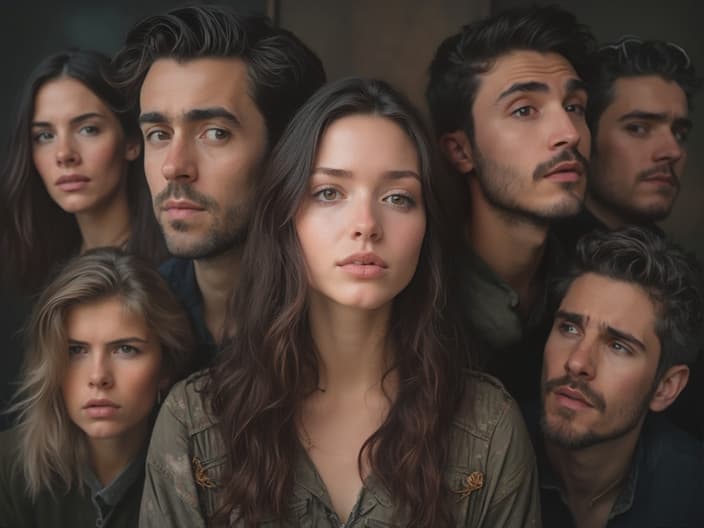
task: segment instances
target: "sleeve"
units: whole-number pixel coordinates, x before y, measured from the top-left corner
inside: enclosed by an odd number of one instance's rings
[[[205,528],[206,523],[201,511],[197,489],[192,469],[189,445],[189,432],[181,411],[186,408],[186,402],[183,396],[183,385],[179,384],[170,393],[163,405],[154,427],[147,456],[145,482],[140,511],[139,528],[164,528],[168,527]]]
[[[542,527],[541,518],[538,473],[531,441],[521,414],[515,402],[511,399],[507,404],[506,409],[498,423],[490,444],[487,460],[488,472],[494,475],[487,513],[482,525],[487,528],[538,528]]]

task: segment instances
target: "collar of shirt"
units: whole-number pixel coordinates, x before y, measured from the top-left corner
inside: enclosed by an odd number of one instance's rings
[[[92,502],[96,508],[97,518],[97,525],[105,524],[109,518],[113,510],[120,502],[133,484],[144,477],[145,463],[147,451],[146,443],[144,447],[140,452],[116,478],[106,486],[103,486],[93,471],[90,467],[85,467],[84,480],[90,490]]]

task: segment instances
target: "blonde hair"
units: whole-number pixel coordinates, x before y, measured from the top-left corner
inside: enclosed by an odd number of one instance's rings
[[[85,435],[69,418],[63,399],[61,387],[68,359],[68,340],[65,328],[65,320],[68,310],[74,306],[115,296],[120,298],[128,309],[142,317],[161,343],[162,365],[172,382],[184,376],[187,372],[195,346],[190,324],[183,308],[170,291],[158,272],[145,262],[116,248],[100,248],[89,251],[69,261],[38,298],[27,328],[27,343],[22,381],[10,411],[18,413],[19,456],[27,484],[27,492],[34,499],[43,488],[54,494],[57,479],[69,489],[82,479],[81,469],[87,460]]]

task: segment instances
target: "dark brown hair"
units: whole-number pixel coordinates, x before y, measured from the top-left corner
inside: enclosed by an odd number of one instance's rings
[[[447,279],[443,248],[449,232],[447,212],[441,206],[441,178],[435,178],[436,164],[432,144],[414,108],[385,82],[352,78],[333,82],[320,89],[297,113],[274,150],[268,171],[258,184],[251,227],[243,257],[241,278],[228,323],[236,332],[214,365],[205,395],[210,401],[230,457],[223,481],[219,518],[226,520],[234,509],[248,527],[271,515],[284,518],[293,483],[294,460],[300,447],[294,418],[304,400],[318,383],[318,365],[308,319],[308,283],[305,265],[293,220],[309,187],[309,181],[319,143],[329,124],[342,117],[356,114],[380,116],[397,124],[413,142],[418,154],[427,225],[418,266],[410,284],[394,299],[387,337],[397,352],[393,365],[400,384],[385,422],[365,443],[357,461],[368,463],[372,473],[392,494],[398,515],[411,520],[409,526],[438,526],[451,524],[443,473],[448,451],[451,423],[464,389],[460,364],[465,354],[456,326],[451,323],[444,284]]]
[[[54,54],[43,60],[30,75],[23,90],[5,165],[0,180],[0,206],[4,210],[2,223],[7,224],[0,233],[0,252],[5,258],[0,278],[11,280],[20,278],[25,286],[35,289],[42,286],[52,268],[78,252],[81,242],[81,235],[74,215],[64,211],[51,199],[33,163],[31,128],[36,93],[45,84],[55,79],[67,77],[79,81],[98,97],[117,117],[127,138],[136,139],[139,132],[135,116],[124,111],[125,104],[123,94],[111,85],[111,79],[114,74],[107,57],[95,51],[73,49]],[[163,239],[153,214],[149,193],[143,171],[141,155],[137,160],[130,162],[127,177],[127,191],[132,231],[126,248],[155,264],[167,256]]]

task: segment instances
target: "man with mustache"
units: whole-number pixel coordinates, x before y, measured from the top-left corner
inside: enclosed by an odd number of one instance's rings
[[[223,324],[228,301],[237,282],[240,258],[250,215],[249,207],[254,186],[270,150],[297,109],[326,80],[321,61],[291,32],[274,27],[265,17],[241,16],[224,7],[193,5],[144,19],[129,34],[115,61],[123,76],[123,83],[139,111],[139,120],[144,139],[145,172],[153,199],[154,211],[163,231],[168,248],[175,258],[165,263],[160,270],[188,310],[202,349],[197,367],[207,364],[226,334]]]
[[[556,285],[561,302],[545,347],[542,380],[542,435],[535,441],[540,472],[543,520],[545,528],[594,527],[704,527],[704,450],[700,442],[672,426],[660,413],[672,404],[688,382],[689,368],[699,353],[698,342],[704,320],[704,300],[702,296],[702,271],[696,260],[663,237],[639,226],[608,232],[598,231],[585,235],[577,245],[574,267]]]
[[[591,32],[568,12],[552,6],[511,9],[464,27],[459,33],[446,39],[439,47],[430,68],[430,81],[426,93],[440,147],[468,196],[461,225],[466,243],[457,260],[461,265],[458,289],[468,330],[480,355],[479,366],[498,376],[517,399],[537,395],[542,346],[549,325],[545,311],[545,283],[560,259],[549,236],[552,223],[578,213],[584,196],[590,136],[585,117],[587,102],[586,85],[596,44]]]
[[[624,36],[617,42],[603,46],[598,53],[599,67],[590,88],[587,118],[593,137],[589,178],[584,212],[556,227],[558,235],[571,252],[581,235],[596,228],[613,229],[629,225],[642,225],[662,233],[655,223],[665,219],[670,213],[680,188],[680,179],[685,167],[687,152],[687,140],[692,124],[689,114],[692,99],[700,85],[690,58],[684,49],[673,43],[654,40],[643,40],[633,36]]]

